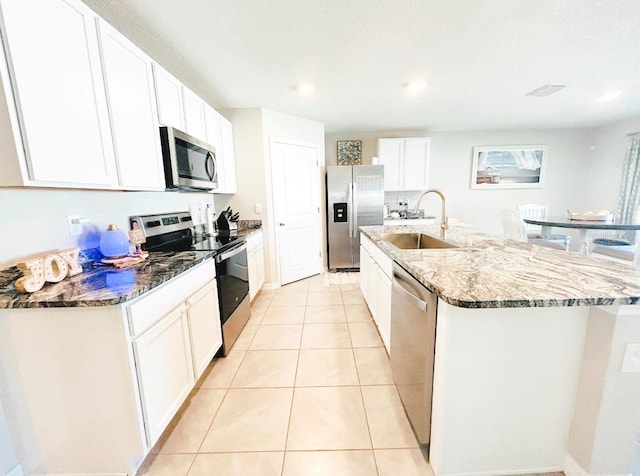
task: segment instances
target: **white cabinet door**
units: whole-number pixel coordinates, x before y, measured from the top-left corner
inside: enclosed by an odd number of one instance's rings
[[[231,122],[223,116],[220,116],[220,125],[222,145],[223,155],[223,164],[222,168],[224,172],[224,193],[236,193],[237,190],[236,179],[235,156],[233,140],[233,130]]]
[[[212,107],[205,103],[204,106],[204,122],[205,126],[206,142],[213,146],[215,150],[218,186],[215,192],[224,194],[226,185],[225,182],[225,171],[223,155],[223,151],[221,133],[221,115]]]
[[[385,191],[394,190],[400,190],[402,187],[402,165],[403,143],[403,139],[378,139],[378,156],[380,164],[384,165],[384,187]]]
[[[182,304],[171,312],[133,342],[134,355],[140,390],[142,408],[148,445],[153,446],[190,392],[194,382],[192,359],[189,343],[189,334],[185,308]]]
[[[114,145],[118,167],[119,182],[124,188],[165,189],[165,182],[160,145],[151,62],[150,58],[114,29],[101,20],[99,25],[103,66]]]
[[[378,295],[377,316],[376,323],[383,341],[388,353],[390,352],[391,315],[391,305],[392,283],[390,278],[383,272],[381,268],[377,268],[377,280],[378,284],[377,289]]]
[[[256,285],[259,292],[265,282],[266,277],[265,276],[264,253],[264,247],[261,243],[261,245],[257,247],[255,251],[256,257],[256,275],[257,273],[256,281]]]
[[[430,145],[430,139],[426,138],[408,138],[404,140],[404,161],[403,188],[406,190],[425,190],[428,186],[428,173]]]
[[[360,288],[364,298],[368,303],[368,275],[369,255],[362,244],[360,247]],[[363,237],[362,233],[360,237]]]
[[[215,281],[197,292],[187,300],[187,309],[189,324],[189,330],[191,338],[191,349],[193,362],[193,366],[196,380],[200,377],[222,344],[222,334],[218,302],[217,287]]]
[[[378,138],[378,155],[380,163],[385,165],[385,191],[406,191],[425,190],[428,185],[428,176],[430,145],[430,139],[425,137],[417,138]]]
[[[253,250],[247,253],[248,270],[249,286],[249,291],[250,301],[252,301],[256,295],[258,291],[257,284],[257,263],[256,252],[257,251]]]
[[[173,76],[157,64],[153,63],[153,70],[156,94],[158,117],[159,125],[174,127],[185,132],[182,92],[182,84]]]
[[[204,103],[202,99],[190,90],[183,86],[182,89],[184,111],[185,123],[185,132],[201,140],[206,142],[206,138],[204,122]]]
[[[13,87],[17,100],[30,180],[38,182],[115,186],[117,179],[98,45],[95,14],[78,0],[6,0],[1,3],[7,44],[10,55]]]
[[[367,295],[369,298],[368,302],[371,313],[373,318],[377,323],[378,305],[378,284],[377,273],[378,267],[374,259],[369,254],[368,259],[368,268],[367,272],[368,276],[367,281],[368,288]]]

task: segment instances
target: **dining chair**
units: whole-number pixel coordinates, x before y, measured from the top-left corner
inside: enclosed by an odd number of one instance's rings
[[[569,251],[569,247],[571,240],[571,236],[566,234],[554,233],[547,235],[546,237],[541,234],[541,226],[532,224],[524,223],[524,228],[527,235],[530,240],[543,240],[562,245],[566,251]],[[547,217],[547,205],[537,204],[525,204],[517,206],[518,216],[522,219],[529,218],[534,219],[538,218],[543,219]]]
[[[501,220],[505,237],[506,238],[511,240],[539,245],[564,250],[568,249],[562,244],[538,238],[532,238],[528,236],[524,226],[525,224],[521,218],[517,210],[510,208],[504,208],[500,210],[501,216]]]

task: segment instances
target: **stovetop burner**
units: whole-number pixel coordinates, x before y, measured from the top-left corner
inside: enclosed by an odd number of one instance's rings
[[[233,246],[237,242],[242,241],[242,239],[238,237],[236,233],[221,233],[215,236],[205,237],[195,237],[192,243],[192,249],[195,251],[219,251]]]
[[[179,212],[175,213],[130,217],[131,226],[137,226],[145,231],[147,241],[142,247],[147,251],[222,251],[229,248],[242,241],[235,232],[222,232],[215,236],[199,236],[193,234],[193,221],[189,212]]]

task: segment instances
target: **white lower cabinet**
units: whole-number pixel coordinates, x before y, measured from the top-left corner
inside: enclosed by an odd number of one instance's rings
[[[264,251],[262,231],[255,232],[247,238],[247,253],[250,301],[252,301],[265,283]]]
[[[219,313],[217,289],[216,283],[210,283],[187,300],[187,311],[193,363],[193,368],[196,380],[200,377],[222,344],[222,333]]]
[[[194,383],[194,376],[187,318],[185,305],[181,305],[169,313],[151,328],[133,341],[133,345],[142,409],[144,417],[147,439],[151,444],[157,440],[188,395]]]
[[[134,361],[138,379],[142,412],[148,446],[153,446],[215,354],[222,344],[221,326],[215,277],[215,264],[210,260],[173,279],[158,289],[148,293],[127,305],[127,310],[133,341]]]
[[[215,276],[215,262],[207,260],[139,297],[120,305],[85,307],[16,309],[0,309],[0,399],[5,407],[12,410],[5,415],[25,474],[135,474],[137,469],[183,403],[222,342]],[[100,445],[86,443],[100,439]]]
[[[366,302],[378,329],[388,354],[390,351],[391,313],[391,276],[392,260],[367,237],[361,233],[360,262],[360,285]]]

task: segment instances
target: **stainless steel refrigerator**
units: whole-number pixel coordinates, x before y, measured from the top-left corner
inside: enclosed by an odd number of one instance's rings
[[[384,191],[384,165],[357,165],[355,166],[327,166],[326,182],[327,192],[327,218],[328,268],[333,270],[344,269],[360,269],[359,254],[360,239],[358,226],[383,225]]]

